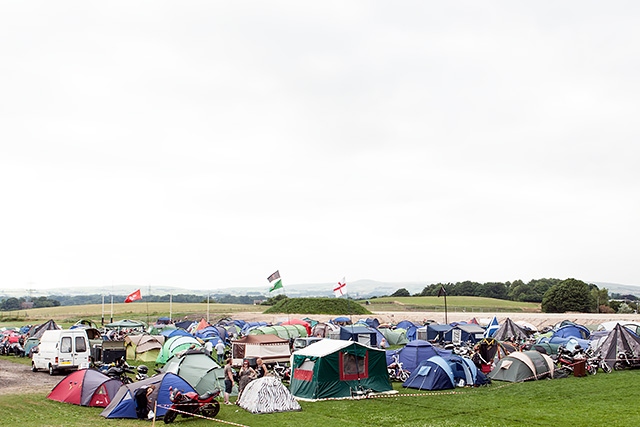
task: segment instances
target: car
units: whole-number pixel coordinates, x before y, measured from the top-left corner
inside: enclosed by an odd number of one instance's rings
[[[324,338],[318,337],[304,337],[300,338],[296,338],[293,343],[293,351],[295,351],[304,348],[313,343],[321,340]]]

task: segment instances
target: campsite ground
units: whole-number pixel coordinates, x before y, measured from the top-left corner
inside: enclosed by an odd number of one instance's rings
[[[31,372],[30,366],[22,363],[14,363],[11,361],[0,359],[0,395],[7,394],[19,394],[33,392],[40,392],[43,390],[51,390],[65,375],[50,376],[47,372]]]

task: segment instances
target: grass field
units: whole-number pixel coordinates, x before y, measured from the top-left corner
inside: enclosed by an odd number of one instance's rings
[[[102,305],[98,304],[88,305],[66,306],[33,309],[9,312],[0,312],[0,326],[20,326],[24,324],[42,323],[47,320],[52,319],[63,326],[67,326],[74,323],[80,319],[90,319],[96,322],[100,322],[102,315]],[[168,303],[151,303],[140,302],[127,304],[121,303],[113,305],[113,317],[114,321],[125,319],[140,320],[149,323],[155,322],[158,317],[168,316],[170,311]],[[266,307],[236,304],[209,304],[209,318],[213,324],[219,319],[233,315],[233,313],[250,311],[263,312]],[[207,316],[207,303],[173,303],[171,309],[171,315],[173,319],[181,319],[187,316],[193,321]],[[105,304],[105,322],[109,322],[111,314],[111,304]]]
[[[91,319],[99,324],[102,316],[102,304],[66,306],[24,310],[9,312],[0,312],[0,326],[20,326],[26,324],[37,324],[52,319],[64,327],[68,327],[80,319]],[[451,296],[447,298],[448,312],[486,313],[511,312],[540,312],[539,304],[510,301],[487,298]],[[372,312],[402,312],[425,311],[444,312],[444,299],[436,297],[383,297],[369,300],[370,304],[364,306]],[[135,302],[130,304],[118,303],[113,305],[113,321],[126,318],[153,323],[159,317],[169,315],[169,303],[160,303]],[[225,317],[230,317],[239,312],[250,312],[261,313],[269,307],[263,306],[232,304],[209,304],[209,318],[212,324]],[[186,316],[192,321],[207,317],[207,305],[203,303],[173,303],[171,309],[171,318],[180,320]],[[111,317],[111,304],[105,304],[105,322],[109,322]]]
[[[489,313],[502,312],[540,312],[540,304],[477,297],[457,296],[447,296],[447,303],[449,312],[485,312]],[[444,311],[444,297],[428,296],[426,297],[387,297],[370,299],[367,308],[371,311]]]
[[[566,424],[572,427],[623,426],[638,426],[637,385],[640,381],[640,370],[615,372],[580,378],[570,378],[513,384],[495,382],[489,386],[472,389],[458,389],[454,392],[421,393],[410,389],[403,389],[397,382],[395,386],[402,395],[378,399],[329,401],[310,403],[301,401],[302,411],[275,414],[253,415],[235,406],[223,406],[217,419],[252,427],[288,427],[345,426],[349,427],[378,426],[476,426],[544,426]],[[140,426],[145,422],[136,420],[107,420],[99,416],[101,409],[83,407],[55,402],[46,399],[47,389],[41,393],[22,395],[0,395],[0,424],[24,427],[59,426]],[[213,421],[197,419],[185,419],[178,417],[176,426],[215,426]]]

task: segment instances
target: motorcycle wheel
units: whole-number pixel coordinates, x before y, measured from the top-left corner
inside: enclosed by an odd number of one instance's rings
[[[404,383],[406,381],[407,381],[410,375],[408,372],[404,371],[400,373],[400,381]]]
[[[220,406],[219,402],[215,401],[214,402],[204,405],[200,410],[201,415],[202,415],[208,418],[213,418],[218,414],[220,410]]]
[[[625,369],[624,368],[624,366],[622,362],[618,361],[617,360],[614,364],[614,365],[613,369],[617,371]]]
[[[600,366],[605,373],[610,373],[612,372],[612,368],[606,363],[602,362]]]
[[[172,423],[176,418],[178,414],[170,409],[166,412],[166,413],[163,418],[164,423],[167,424]]]

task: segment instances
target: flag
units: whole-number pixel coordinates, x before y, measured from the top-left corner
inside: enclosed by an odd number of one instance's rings
[[[485,331],[484,336],[486,338],[492,337],[495,333],[500,327],[499,323],[496,316],[495,315],[487,327]]]
[[[437,296],[439,297],[444,295],[445,297],[447,294],[447,293],[443,285],[441,285],[441,287],[438,292]]]
[[[141,300],[142,298],[140,289],[139,289],[128,295],[124,301],[124,303],[129,303],[137,300]]]
[[[334,287],[333,291],[335,296],[338,297],[342,296],[346,294],[346,281],[344,277],[342,282],[338,281],[338,283],[336,287]]]
[[[269,284],[270,283],[277,279],[281,279],[280,278],[279,270],[276,271],[268,277]]]
[[[268,280],[271,285],[270,289],[269,287],[269,292],[271,292],[277,289],[283,288],[282,282],[280,276],[279,270],[276,270],[275,272],[268,277]]]
[[[269,288],[269,292],[271,292],[277,289],[283,288],[282,281],[281,279],[276,280],[278,281],[273,282],[272,286]]]

